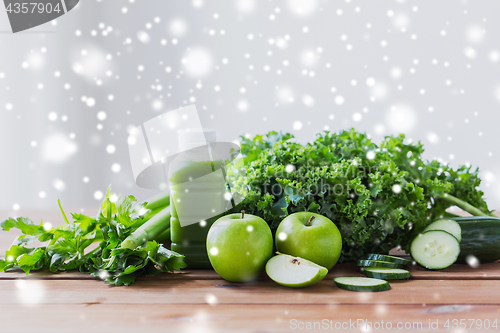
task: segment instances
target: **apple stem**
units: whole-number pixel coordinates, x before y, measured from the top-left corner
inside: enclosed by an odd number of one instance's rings
[[[307,224],[307,226],[310,226],[310,224],[315,218],[315,216],[311,216]]]
[[[244,218],[245,211],[243,209],[241,212],[241,219],[245,219]]]

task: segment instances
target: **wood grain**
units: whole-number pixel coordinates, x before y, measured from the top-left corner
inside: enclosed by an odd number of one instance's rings
[[[443,327],[447,319],[477,319],[494,321],[500,315],[498,306],[480,306],[460,305],[456,306],[408,305],[281,305],[226,305],[222,304],[201,306],[183,305],[164,305],[160,306],[147,304],[129,305],[96,303],[87,305],[56,305],[52,304],[40,306],[0,305],[0,320],[2,324],[2,331],[11,333],[26,332],[50,333],[57,332],[87,333],[92,332],[122,333],[127,332],[191,332],[195,333],[216,332],[291,332],[295,326],[318,323],[316,329],[325,319],[330,331],[335,330],[335,325],[344,325],[344,330],[339,326],[337,332],[363,332],[367,321],[374,325],[383,321],[385,326],[395,327],[400,323],[414,326],[415,329],[405,329],[400,331],[428,331],[430,323],[438,324],[439,329],[432,329],[431,332],[458,332]],[[360,319],[359,325],[348,327],[349,321],[356,323]],[[303,332],[310,332],[310,330],[294,329]],[[467,332],[480,331],[467,329]],[[469,329],[471,322],[466,321]],[[377,330],[383,332],[387,330]]]
[[[446,280],[416,280],[391,282],[392,290],[378,293],[359,293],[342,290],[336,287],[330,278],[303,290],[283,287],[271,281],[261,281],[251,284],[240,284],[219,280],[155,280],[139,281],[128,287],[112,287],[100,281],[58,280],[0,280],[0,304],[17,304],[30,303],[53,304],[92,304],[98,302],[106,304],[208,304],[213,301],[222,304],[500,304],[500,287],[498,281],[490,280],[475,281],[471,280],[455,280],[451,282]]]
[[[428,270],[418,266],[412,266],[408,268],[412,275],[412,280],[433,280],[437,279],[446,280],[500,280],[500,262],[482,264],[477,268],[473,268],[467,265],[456,264],[444,270],[434,271]],[[45,271],[35,271],[27,275],[21,270],[0,273],[0,280],[28,279],[57,280],[93,280],[97,279],[89,275],[74,271],[55,274]],[[214,280],[218,279],[222,280],[216,272],[212,270],[183,270],[174,274],[165,274],[152,277],[139,278],[139,280]],[[325,279],[329,279],[340,276],[363,276],[358,267],[351,263],[343,263],[335,266]],[[264,273],[260,280],[263,281],[268,280]]]
[[[27,276],[20,271],[0,273],[0,331],[9,333],[24,332],[143,332],[286,332],[293,331],[292,323],[319,323],[326,319],[334,324],[363,319],[372,322],[389,322],[395,327],[398,322],[422,323],[422,328],[406,329],[401,331],[459,332],[443,327],[447,319],[487,319],[492,322],[500,317],[500,262],[480,265],[476,270],[466,265],[454,265],[444,270],[430,271],[417,266],[410,267],[412,280],[391,282],[392,290],[378,293],[357,293],[338,289],[331,280],[337,276],[363,276],[358,267],[351,263],[339,264],[317,285],[304,289],[291,289],[277,285],[264,275],[258,281],[248,284],[231,283],[221,279],[213,270],[185,270],[179,273],[140,278],[130,287],[113,287],[91,276],[77,272],[69,272],[54,274],[47,272],[35,272]],[[32,212],[23,215],[51,220],[54,226],[61,223],[59,212]],[[16,236],[15,232],[0,232],[0,257]],[[360,332],[360,326],[353,329],[328,329],[346,332]],[[460,332],[485,332],[468,326]],[[439,322],[439,329],[430,329],[429,322]],[[390,253],[410,258],[399,250]],[[304,332],[313,331],[306,329],[295,329]]]

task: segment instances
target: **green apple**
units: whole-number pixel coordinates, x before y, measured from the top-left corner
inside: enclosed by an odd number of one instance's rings
[[[316,283],[322,280],[328,272],[328,269],[305,259],[284,254],[280,254],[273,257],[266,263],[266,272],[271,279],[282,285],[290,287],[305,287]]]
[[[230,214],[219,218],[211,227],[208,233],[206,245],[209,259],[215,271],[223,278],[229,281],[236,282],[245,282],[254,280],[263,272],[266,263],[272,254],[273,246],[273,240],[270,228],[266,222],[258,216],[242,213]]]
[[[308,212],[297,212],[286,217],[279,225],[276,232],[276,247],[279,252],[293,256],[303,258],[325,267],[329,270],[336,264],[340,256],[342,247],[342,240],[341,235],[336,225],[329,219],[319,214]]]

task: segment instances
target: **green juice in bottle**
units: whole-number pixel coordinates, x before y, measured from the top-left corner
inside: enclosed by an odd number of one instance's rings
[[[199,141],[199,132],[179,131],[179,143],[182,153],[175,157],[169,167],[170,195],[172,213],[171,220],[171,249],[184,255],[188,268],[211,268],[206,249],[206,238],[210,227],[220,215],[228,209],[228,203],[225,198],[226,184],[224,174],[220,168],[222,161],[213,160],[210,151],[210,146],[215,144],[215,132],[211,131],[204,132],[208,145]]]

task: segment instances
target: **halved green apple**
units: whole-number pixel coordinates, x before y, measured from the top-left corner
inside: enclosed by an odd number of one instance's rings
[[[271,279],[279,284],[289,287],[294,287],[296,288],[310,286],[322,280],[328,272],[328,269],[305,259],[284,254],[279,254],[271,258],[266,265],[266,273]]]

